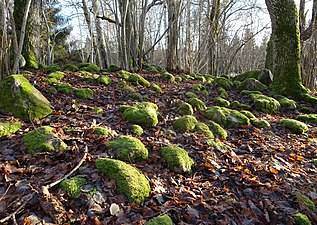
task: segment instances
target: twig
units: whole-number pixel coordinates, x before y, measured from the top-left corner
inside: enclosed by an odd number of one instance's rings
[[[12,183],[10,183],[4,194],[1,196],[0,201],[1,202],[3,198],[7,193],[12,185]]]

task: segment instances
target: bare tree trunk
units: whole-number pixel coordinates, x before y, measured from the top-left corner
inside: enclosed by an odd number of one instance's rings
[[[8,47],[7,30],[5,11],[5,4],[3,0],[0,0],[0,39],[1,43],[0,48],[0,81],[2,80],[4,76],[8,75],[7,51]]]

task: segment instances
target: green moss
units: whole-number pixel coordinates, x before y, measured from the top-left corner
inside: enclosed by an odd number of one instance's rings
[[[182,80],[182,77],[178,76],[175,77],[175,82],[180,83],[178,82],[182,82],[183,78]]]
[[[120,70],[120,66],[119,66],[115,64],[110,64],[108,67],[108,71],[111,72],[115,72]]]
[[[195,80],[198,80],[202,82],[203,83],[205,83],[207,81],[205,77],[203,75],[200,75],[196,76]]]
[[[218,87],[217,90],[217,94],[218,92],[219,97],[225,98],[229,98],[227,97],[229,96],[226,90],[222,87]]]
[[[78,65],[80,66],[79,67],[80,71],[84,71],[92,73],[96,73],[100,71],[100,67],[95,64],[89,63],[82,63]]]
[[[74,177],[72,178],[63,180],[60,184],[64,191],[65,191],[73,198],[77,198],[79,197],[81,192],[81,188],[86,184],[86,182],[85,178],[79,177]]]
[[[156,84],[151,83],[153,84],[150,85],[150,89],[155,92],[160,93],[162,93],[162,88]]]
[[[187,104],[188,103],[193,107],[194,111],[198,111],[196,110],[201,111],[206,110],[207,108],[204,102],[197,98],[191,98],[187,100]]]
[[[220,141],[216,141],[212,139],[208,140],[207,144],[210,146],[215,147],[213,148],[223,153],[227,152],[228,151],[228,147],[222,142]]]
[[[280,121],[281,125],[287,128],[288,128],[295,133],[300,134],[302,134],[306,132],[307,130],[308,132],[308,128],[306,124],[297,120],[291,119],[284,119]]]
[[[133,167],[119,160],[109,159],[105,158],[101,158],[96,160],[96,165],[97,169],[104,173],[106,176],[115,181],[118,194],[119,193],[124,193],[127,197],[130,203],[135,203],[139,204],[143,203],[145,198],[149,196],[150,190],[150,186],[149,182],[144,175],[139,172]]]
[[[195,93],[191,92],[186,92],[185,95],[190,98],[198,98],[198,97]]]
[[[182,77],[185,79],[189,79],[194,80],[195,78],[195,77],[189,74],[182,74]]]
[[[123,80],[123,81],[118,82],[118,85],[122,86],[126,86],[127,82]]]
[[[80,69],[76,66],[72,64],[65,64],[63,67],[64,70],[69,71],[75,72],[79,70]]]
[[[151,73],[158,74],[159,72],[156,67],[152,65],[153,66],[148,66],[147,71]]]
[[[57,72],[53,72],[49,74],[48,75],[49,78],[55,78],[57,80],[63,79],[64,78],[64,74],[66,73],[59,71],[55,71]]]
[[[94,94],[94,91],[89,88],[76,88],[74,91],[77,97],[84,99],[92,98]]]
[[[101,114],[105,111],[101,108],[96,108],[92,110],[92,112],[97,114]]]
[[[289,99],[287,97],[280,95],[275,95],[274,98],[277,99],[281,106],[282,107],[288,109],[296,109],[297,107],[297,105],[296,101]]]
[[[239,103],[241,102],[234,100],[236,101],[234,101],[229,105],[234,109],[242,109],[247,110],[252,109],[250,108],[252,107],[247,104]]]
[[[99,76],[97,79],[98,83],[106,85],[110,85],[112,81],[111,80],[109,76]]]
[[[182,132],[190,131],[194,130],[195,127],[198,122],[196,118],[195,117],[190,115],[186,115],[173,121],[172,126],[173,126],[175,130]]]
[[[0,137],[6,136],[12,134],[16,132],[21,128],[22,124],[18,122],[10,123],[1,123],[0,121]]]
[[[209,124],[209,126],[214,135],[216,135],[218,137],[222,139],[226,139],[228,135],[225,129],[223,128],[217,123],[213,121],[209,121],[210,126]]]
[[[308,217],[307,216],[307,215],[300,213],[296,213],[298,214],[294,214],[293,217],[294,220],[296,225],[312,225],[312,224]]]
[[[215,100],[215,105],[221,106],[224,107],[229,107],[230,106],[230,102],[227,100],[221,97],[216,97]]]
[[[81,81],[92,82],[99,78],[100,76],[98,74],[87,72],[80,71],[80,75],[81,74],[84,76],[80,78]]]
[[[258,119],[254,114],[247,110],[244,110],[240,111],[240,112],[249,118],[251,122],[257,122],[258,120]]]
[[[67,145],[53,133],[53,128],[52,128],[48,126],[43,126],[41,127],[36,129],[28,133],[23,136],[22,141],[26,146],[28,152],[46,152],[62,150],[66,149]]]
[[[126,105],[120,105],[118,109],[118,111],[122,113],[127,109],[131,107],[132,106]]]
[[[244,96],[248,96],[252,94],[256,94],[261,95],[263,94],[259,91],[254,91],[246,90],[242,90],[240,93],[240,95]]]
[[[132,75],[131,73],[127,79],[128,81],[138,85],[139,84],[143,86],[149,87],[150,86],[150,82],[148,81],[140,75],[135,73],[132,73]]]
[[[234,80],[237,81],[243,82],[243,81],[251,78],[259,80],[259,81],[265,85],[269,85],[271,84],[273,80],[273,76],[271,72],[269,70],[265,69],[263,70],[254,70],[245,72],[234,77]]]
[[[184,102],[186,103],[182,103],[177,109],[177,113],[182,116],[187,115],[193,115],[194,112],[192,106],[188,103]]]
[[[162,75],[163,79],[171,83],[174,83],[175,81],[175,76],[168,72],[164,72]]]
[[[299,110],[300,112],[305,113],[311,113],[312,111],[313,110],[309,107],[301,107]]]
[[[217,77],[215,80],[216,85],[220,87],[222,87],[226,90],[230,89],[233,85],[232,81],[231,81],[228,79],[224,77]]]
[[[317,124],[317,114],[302,114],[304,115],[299,115],[297,118],[297,120],[304,122],[313,123],[313,124]]]
[[[314,212],[316,208],[314,202],[306,196],[303,194],[299,192],[296,192],[295,195],[295,199],[298,204],[299,204],[300,208],[308,209],[309,211]]]
[[[173,221],[172,220],[168,215],[164,214],[165,215],[158,216],[145,223],[145,225],[173,225]]]
[[[255,122],[255,125],[261,128],[270,128],[271,126],[269,122],[265,120],[259,120]]]
[[[195,127],[196,128],[194,128],[197,133],[202,133],[204,134],[210,138],[214,138],[214,134],[213,133],[205,123],[197,123]]]
[[[206,87],[205,86],[201,84],[196,84],[198,85],[194,85],[192,88],[197,91],[201,91],[206,89]]]
[[[59,83],[58,85],[57,83],[56,89],[60,92],[68,94],[72,93],[76,88],[74,88],[74,87],[67,83]]]
[[[96,127],[95,126],[94,131],[93,133],[99,135],[101,135],[107,137],[110,135],[111,129],[107,127]]]
[[[175,146],[169,146],[167,147],[163,147],[161,150],[161,154],[167,163],[169,168],[173,171],[179,173],[189,173],[191,172],[191,168],[194,164],[194,162],[188,155],[187,151],[182,148]]]
[[[143,103],[138,103],[131,107],[128,107],[123,113],[123,119],[135,124],[139,125],[143,127],[151,127],[156,126],[158,122],[157,113],[158,107],[154,103],[146,102],[141,102]]]
[[[133,87],[129,86],[124,86],[122,89],[123,91],[132,92],[132,93],[136,91],[135,90]]]
[[[59,71],[60,70],[60,66],[55,64],[48,66],[45,68],[50,71]]]
[[[119,159],[130,162],[136,162],[146,160],[148,157],[148,151],[142,142],[138,139],[134,137],[128,136],[120,136],[120,137],[114,140],[110,141],[108,147],[111,149],[115,150],[118,155]]]
[[[37,118],[42,118],[52,113],[50,102],[35,88],[29,82],[24,76],[20,75],[12,75],[4,78],[0,83],[0,96],[1,94],[0,103],[0,112],[5,113],[12,113],[16,117],[21,119],[27,121]]]
[[[58,91],[56,88],[52,87],[51,86],[48,90],[48,92],[52,94],[56,94]]]
[[[128,79],[131,74],[131,73],[125,70],[121,70],[118,72],[121,77],[126,80]]]
[[[280,103],[275,99],[261,94],[250,94],[249,96],[253,102],[253,104],[255,107],[257,109],[265,113],[268,113],[273,114],[277,113],[280,107]]]
[[[49,78],[45,81],[49,84],[59,84],[62,83],[55,78]]]
[[[221,125],[221,126],[233,128],[241,126],[246,126],[250,125],[250,119],[240,112],[236,110],[232,110],[224,107],[214,106],[210,107],[209,106],[205,112],[205,114],[208,118]]]
[[[260,91],[262,91],[268,88],[267,86],[261,83],[261,82],[254,78],[249,78],[247,79],[242,82],[241,83],[238,87],[240,90]]]
[[[142,127],[138,125],[134,124],[131,126],[131,129],[134,135],[139,136],[141,136],[144,132]]]
[[[312,160],[312,163],[316,165],[317,167],[317,158],[316,158]]]
[[[25,58],[26,60],[26,65],[28,68],[37,69],[39,68],[39,65],[34,51],[30,50],[27,50],[27,54]]]

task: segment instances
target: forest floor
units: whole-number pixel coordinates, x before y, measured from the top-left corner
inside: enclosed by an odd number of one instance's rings
[[[317,204],[317,166],[313,161],[317,156],[317,127],[310,123],[309,131],[302,135],[294,134],[279,124],[281,118],[294,118],[301,113],[297,110],[282,110],[275,115],[269,115],[253,109],[250,111],[259,118],[265,119],[271,124],[271,128],[259,128],[252,125],[235,129],[227,129],[228,138],[221,141],[229,148],[225,151],[220,151],[206,144],[206,137],[202,134],[172,132],[172,120],[178,117],[176,110],[179,105],[187,100],[185,93],[189,91],[196,93],[207,106],[214,106],[214,98],[218,96],[215,88],[207,89],[208,95],[195,91],[192,86],[202,83],[197,80],[186,80],[173,84],[163,81],[159,75],[143,72],[139,73],[149,81],[158,84],[163,90],[162,94],[151,91],[149,87],[135,86],[135,90],[143,96],[148,97],[144,100],[158,104],[161,119],[156,127],[144,129],[144,134],[139,138],[149,150],[148,160],[133,165],[150,180],[151,192],[143,205],[129,204],[124,195],[116,193],[115,184],[95,168],[95,159],[111,155],[107,148],[107,143],[117,135],[126,135],[131,134],[130,124],[122,119],[122,115],[118,110],[119,105],[129,105],[142,100],[133,98],[134,93],[123,91],[119,83],[123,79],[116,73],[107,74],[113,80],[111,85],[102,85],[92,82],[83,81],[80,74],[68,71],[62,81],[77,87],[88,87],[95,91],[93,99],[81,99],[72,94],[57,93],[53,94],[47,90],[52,86],[46,82],[47,72],[40,69],[27,78],[52,104],[54,108],[53,114],[43,119],[24,124],[16,134],[0,138],[0,220],[16,211],[17,224],[32,224],[32,220],[53,222],[39,204],[39,200],[35,196],[19,210],[15,211],[23,202],[25,197],[38,187],[52,183],[61,178],[75,167],[84,155],[86,145],[88,149],[88,155],[82,165],[72,176],[79,175],[87,180],[79,198],[70,198],[58,184],[49,192],[60,201],[67,212],[70,224],[143,224],[157,215],[168,214],[176,224],[294,224],[293,215],[300,212],[305,214],[317,225],[317,210],[307,207],[305,195]],[[55,128],[58,136],[68,144],[68,151],[28,154],[20,139],[24,134],[42,125],[48,125]],[[159,154],[160,148],[169,144],[175,144],[187,150],[190,156],[195,162],[191,174],[178,174],[169,170],[166,163]],[[93,128],[97,125],[110,127],[113,132],[109,138],[93,134]],[[241,100],[239,93],[236,89],[230,89],[228,101]],[[203,112],[195,112],[196,118],[202,122],[208,121]],[[114,203],[120,208],[116,215],[111,215],[109,208]],[[317,107],[312,107],[302,102],[298,102],[298,108],[305,106],[310,107],[312,113],[317,113]],[[14,118],[2,115],[0,121],[10,121]],[[93,196],[84,193],[93,189],[99,194]],[[105,111],[101,114],[91,112],[97,108],[101,108]],[[11,219],[4,224],[15,224]]]

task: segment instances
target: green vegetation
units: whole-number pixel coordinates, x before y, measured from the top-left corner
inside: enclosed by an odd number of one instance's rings
[[[131,126],[131,129],[134,135],[139,136],[141,136],[144,132],[143,128],[141,126],[134,124]]]
[[[255,122],[255,125],[261,128],[270,128],[271,126],[269,122],[265,120],[259,120]]]
[[[55,71],[57,72],[53,72],[49,74],[48,75],[49,78],[55,78],[57,80],[63,79],[65,74],[66,73],[59,71]]]
[[[66,71],[70,71],[75,72],[79,70],[80,69],[76,66],[72,64],[65,64],[63,67],[64,70]]]
[[[166,147],[163,147],[161,150],[162,157],[164,158],[167,163],[169,168],[173,171],[179,173],[189,173],[191,172],[191,168],[194,164],[194,162],[188,155],[187,151],[182,148],[175,146],[170,146]]]
[[[227,100],[221,97],[216,97],[215,100],[215,105],[221,106],[224,107],[229,107],[230,106],[230,102]]]
[[[188,103],[192,106],[194,111],[198,111],[196,110],[201,111],[206,110],[207,108],[204,102],[197,98],[191,98],[187,100],[187,104]]]
[[[115,72],[120,70],[120,66],[119,66],[115,64],[110,64],[108,67],[108,71],[111,72]]]
[[[182,116],[187,115],[193,115],[194,111],[192,106],[188,103],[185,102],[181,104],[177,109],[177,113]]]
[[[160,93],[162,93],[162,88],[161,87],[157,85],[152,83],[150,86],[150,89],[155,92]]]
[[[214,135],[215,135],[220,138],[222,139],[226,139],[228,135],[225,129],[224,129],[217,123],[213,121],[209,121],[210,126],[209,124],[209,126]]]
[[[287,97],[280,95],[276,95],[274,96],[276,100],[277,99],[281,106],[282,107],[288,109],[295,109],[297,108],[297,104],[296,101],[289,99]]]
[[[297,118],[297,120],[304,122],[313,123],[313,124],[317,124],[317,114],[302,114],[304,115],[299,115]]]
[[[0,121],[0,137],[6,136],[12,134],[16,132],[21,128],[22,124],[18,122],[10,123],[1,123]]]
[[[226,90],[222,87],[218,87],[217,90],[217,92],[219,96],[220,97],[225,99],[229,97],[229,96]]]
[[[110,85],[111,84],[111,80],[109,76],[108,76],[102,75],[104,76],[99,76],[97,79],[98,83],[106,85]]]
[[[140,85],[148,87],[150,86],[150,82],[148,81],[140,75],[135,73],[132,73],[132,75],[131,73],[127,79],[128,81],[133,83],[137,85]]]
[[[273,114],[277,113],[280,107],[280,103],[275,99],[262,94],[250,94],[249,96],[253,102],[253,106],[254,105],[256,109],[265,113]]]
[[[291,119],[284,119],[280,121],[281,125],[287,128],[288,128],[295,133],[300,134],[302,134],[306,132],[307,130],[308,132],[308,128],[306,124],[297,120]]]
[[[296,225],[312,225],[312,224],[308,217],[307,216],[307,215],[300,213],[296,213],[298,214],[294,214],[293,217],[294,220]]]
[[[171,83],[174,83],[175,81],[175,76],[168,72],[164,72],[162,75],[163,79]]]
[[[247,104],[239,103],[241,102],[234,100],[236,101],[234,101],[229,105],[234,109],[240,109],[249,110],[252,108]]]
[[[172,220],[168,215],[164,214],[165,215],[158,216],[145,223],[145,225],[173,225],[173,221]]]
[[[186,92],[185,95],[190,98],[198,98],[198,97],[195,93],[191,92]]]
[[[151,127],[156,126],[158,122],[157,113],[158,108],[156,104],[148,102],[143,102],[133,105],[135,106],[128,107],[124,110],[122,115],[124,120],[126,120],[131,123],[133,123],[139,125],[143,127]]]
[[[100,126],[94,128],[94,132],[92,133],[99,135],[101,135],[107,137],[110,135],[111,129],[107,127],[98,127]]]
[[[125,86],[121,89],[124,91],[130,92],[133,93],[135,92],[135,89],[133,87],[129,86]]]
[[[204,134],[210,138],[214,138],[214,135],[208,126],[204,123],[197,123],[195,127],[196,128],[194,128],[197,133],[202,133]]]
[[[100,67],[95,64],[89,63],[81,63],[80,65],[79,63],[79,67],[78,65],[80,71],[84,71],[92,73],[96,73],[100,71]]]
[[[195,117],[190,115],[186,115],[173,121],[172,124],[175,130],[179,131],[180,132],[185,132],[192,131],[194,129],[198,122],[196,118]]]
[[[215,84],[220,87],[224,88],[226,90],[230,89],[233,85],[232,81],[231,81],[228,79],[224,77],[217,77],[215,80]]]
[[[314,202],[306,196],[303,194],[299,192],[296,192],[295,195],[295,199],[298,204],[299,204],[300,208],[308,209],[309,211],[314,212],[316,208]]]
[[[72,178],[63,180],[60,184],[64,191],[65,191],[73,198],[78,198],[80,195],[81,191],[81,187],[85,185],[86,183],[86,182],[85,178],[79,177],[74,177]]]
[[[237,87],[241,90],[260,91],[262,91],[268,88],[267,86],[261,83],[261,82],[254,78],[249,78],[241,82],[239,86]]]
[[[77,97],[84,99],[92,98],[94,94],[94,91],[89,88],[76,88],[74,91]]]

